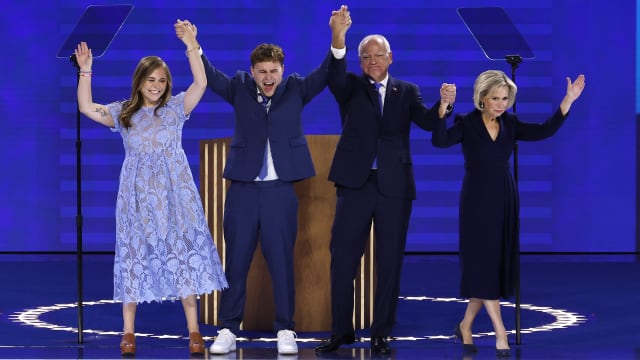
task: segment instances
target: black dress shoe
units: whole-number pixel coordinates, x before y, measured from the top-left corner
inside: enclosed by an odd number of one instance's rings
[[[355,333],[348,333],[339,336],[335,335],[331,335],[330,339],[325,340],[319,345],[315,349],[316,352],[324,353],[325,352],[332,352],[338,349],[341,345],[346,344],[353,344],[355,341]]]
[[[388,354],[392,351],[385,337],[378,336],[371,338],[371,348],[372,352],[380,354]]]

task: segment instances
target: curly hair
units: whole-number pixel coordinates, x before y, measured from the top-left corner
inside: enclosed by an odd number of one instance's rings
[[[284,65],[284,54],[283,49],[279,46],[274,44],[270,44],[262,43],[257,46],[251,53],[250,57],[251,65],[252,67],[261,62],[276,62]]]

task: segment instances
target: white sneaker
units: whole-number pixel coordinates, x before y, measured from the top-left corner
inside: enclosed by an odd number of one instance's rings
[[[295,339],[297,335],[294,331],[288,330],[280,330],[277,334],[277,345],[278,353],[283,355],[290,354],[298,354],[298,347]]]
[[[226,354],[232,351],[236,351],[236,337],[230,330],[225,328],[226,329],[219,330],[216,339],[210,348],[210,354]]]

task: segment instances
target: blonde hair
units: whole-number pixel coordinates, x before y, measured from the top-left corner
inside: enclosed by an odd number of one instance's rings
[[[515,101],[515,97],[517,92],[517,87],[513,81],[507,77],[507,76],[504,72],[497,70],[488,70],[481,73],[476,79],[474,83],[473,101],[476,109],[482,110],[481,103],[483,98],[495,89],[501,87],[506,86],[508,90],[508,101],[507,108],[512,107]]]

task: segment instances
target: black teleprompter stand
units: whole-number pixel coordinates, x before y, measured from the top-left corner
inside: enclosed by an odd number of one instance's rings
[[[67,38],[57,54],[58,58],[69,58],[76,69],[76,85],[79,81],[80,71],[74,52],[78,44],[84,41],[91,47],[94,59],[102,56],[118,32],[133,9],[133,5],[90,5],[85,10],[73,30]],[[76,166],[77,188],[77,212],[76,219],[77,241],[77,278],[78,300],[78,343],[83,343],[83,266],[82,231],[83,227],[81,185],[81,155],[80,116],[79,107],[76,111]]]

